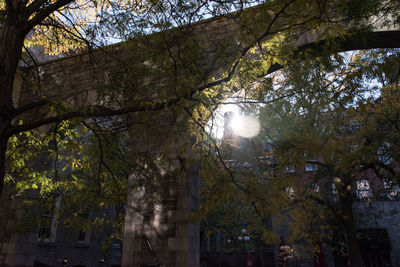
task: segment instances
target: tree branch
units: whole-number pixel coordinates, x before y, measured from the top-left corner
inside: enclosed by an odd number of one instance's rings
[[[20,125],[11,126],[6,132],[6,136],[11,136],[18,133],[34,129],[44,125],[62,121],[65,120],[77,118],[92,117],[105,117],[122,115],[130,113],[142,112],[147,111],[159,111],[167,107],[170,107],[177,104],[185,98],[176,98],[166,102],[157,103],[141,102],[129,107],[124,108],[120,109],[113,109],[102,106],[98,106],[94,105],[85,107],[80,110],[76,111],[71,111],[60,114],[50,117],[46,118]]]
[[[6,8],[8,10],[13,11],[14,7],[13,2],[13,0],[5,0]]]
[[[326,201],[315,196],[311,194],[307,195],[308,198],[323,206],[326,206],[334,215],[339,221],[343,223],[343,218],[342,214],[341,214],[337,212],[337,208],[333,207],[331,204]]]
[[[19,115],[23,113],[33,109],[38,108],[46,104],[50,103],[51,102],[47,99],[41,99],[41,100],[34,102],[29,103],[15,109],[14,110],[12,115],[14,118]]]
[[[250,194],[250,191],[245,188],[238,183],[235,178],[232,172],[226,164],[218,147],[218,146],[213,139],[211,139],[217,154],[217,156],[220,162],[225,170],[229,175],[233,184],[240,190],[248,194]],[[194,120],[197,125],[201,128],[203,132],[207,132],[206,131],[203,125],[196,120]],[[192,117],[192,113],[186,108],[185,107],[185,111]]]
[[[27,11],[28,16],[30,16],[40,9],[40,7],[46,3],[48,1],[46,0],[37,0],[33,1],[30,5],[28,5],[26,9]]]
[[[59,0],[45,7],[40,7],[44,4],[38,5],[43,1],[39,0],[36,4],[35,6],[32,6],[31,13],[32,14],[36,12],[37,14],[31,19],[27,21],[23,28],[24,28],[24,33],[27,34],[32,29],[46,18],[55,11],[66,5],[70,4],[74,0]],[[28,8],[35,3],[35,2],[28,6]],[[33,8],[36,7],[36,9]]]

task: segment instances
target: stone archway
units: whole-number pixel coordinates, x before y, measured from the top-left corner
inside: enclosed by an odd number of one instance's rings
[[[123,266],[156,266],[195,267],[199,266],[199,228],[198,223],[191,222],[189,214],[197,210],[199,198],[198,186],[199,180],[197,169],[190,165],[188,169],[183,169],[172,184],[176,189],[165,198],[172,200],[175,204],[166,209],[164,220],[165,230],[165,235],[156,237],[152,240],[142,234],[147,230],[151,233],[151,224],[142,217],[137,211],[139,200],[142,193],[132,192],[128,199],[128,205],[127,214],[125,225]],[[355,34],[350,38],[337,41],[339,51],[379,48],[394,48],[399,46],[400,32],[397,28],[386,29],[378,27],[376,32],[366,32]],[[229,19],[223,18],[200,23],[194,27],[205,27],[206,36],[224,36],[233,46],[225,51],[225,56],[231,55],[231,59],[224,62],[214,67],[211,73],[218,77],[234,64],[236,57],[242,50],[244,44],[236,41],[237,29],[234,22],[225,26]],[[326,48],[323,39],[317,42],[318,34],[307,32],[300,36],[296,43],[298,49],[295,53],[308,49],[317,56]],[[188,141],[188,150],[184,156],[190,163],[191,150],[190,141]],[[158,137],[146,134],[147,138],[150,138],[152,144],[157,142]],[[170,146],[175,142],[166,138],[167,142],[157,149],[161,150],[164,145]],[[272,65],[269,72],[276,71],[282,67],[278,65]],[[149,124],[147,133],[152,133],[151,129],[155,125]],[[220,32],[224,28],[223,34],[210,34],[210,32]],[[211,43],[221,41],[217,38],[211,39]],[[134,175],[131,179],[138,179]],[[249,57],[258,57],[253,54]],[[188,136],[186,140],[191,140]]]

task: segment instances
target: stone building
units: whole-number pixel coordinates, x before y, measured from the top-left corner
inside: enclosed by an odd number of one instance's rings
[[[104,251],[102,247],[104,241],[101,235],[97,237],[94,233],[86,232],[80,232],[76,235],[71,236],[71,235],[67,230],[60,227],[52,237],[51,240],[38,239],[35,253],[34,266],[39,267],[52,266],[56,267],[61,266],[90,267],[98,266],[111,267],[121,266],[121,248],[119,243],[112,244],[108,250]]]
[[[41,212],[37,228],[36,235],[31,234],[36,244],[34,255],[34,267],[56,266],[95,267],[95,266],[114,267],[121,266],[122,247],[119,241],[112,239],[112,234],[114,234],[114,230],[108,227],[97,228],[89,230],[74,230],[67,227],[57,220],[58,216],[57,209],[61,209],[62,202],[58,196],[54,202],[46,200],[41,206]],[[111,218],[115,217],[112,210],[105,209],[100,215],[94,212],[88,212],[87,215],[76,215],[79,216],[84,216],[80,222],[84,224],[86,218],[90,217],[101,218],[104,216]]]

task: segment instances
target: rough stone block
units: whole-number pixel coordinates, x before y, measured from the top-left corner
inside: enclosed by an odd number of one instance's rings
[[[172,237],[174,238],[168,238],[168,249],[171,251],[187,251],[190,245],[190,239],[181,237],[180,238],[176,237]]]
[[[166,237],[171,237],[175,236],[176,230],[176,224],[174,223],[169,223],[167,227],[168,231],[167,229]]]
[[[144,231],[144,225],[142,224],[135,224],[134,227],[135,228],[134,232],[134,236],[137,237],[141,237],[143,235]]]
[[[190,261],[189,263],[191,267],[199,267],[200,265],[200,254],[199,250],[190,252],[192,254],[189,257]]]
[[[190,196],[186,195],[178,195],[177,200],[177,210],[189,210],[190,208]]]
[[[2,246],[0,253],[1,251],[1,255],[4,255],[8,253],[8,244],[10,243],[3,243]]]
[[[168,218],[169,216],[169,221],[170,223],[183,222],[189,222],[190,220],[190,214],[188,210],[175,210],[173,211],[169,211]]]
[[[180,180],[176,182],[176,195],[181,196],[185,196],[190,194],[189,189],[188,183],[186,179],[184,181]]]
[[[16,222],[13,220],[9,220],[7,223],[6,229],[11,231],[14,226],[15,228]]]
[[[189,252],[176,252],[175,255],[175,267],[188,267],[192,265],[189,265]]]
[[[191,237],[190,238],[190,250],[194,252],[199,251],[200,249],[200,240],[199,235]]]
[[[195,224],[181,223],[176,223],[176,237],[194,237],[198,235],[196,232],[198,229]]]
[[[8,264],[10,266],[15,266],[13,267],[21,266],[25,267],[32,266],[34,261],[34,256],[33,254],[27,255],[29,254],[11,254],[6,257],[6,264]]]
[[[142,239],[136,238],[132,240],[131,239],[130,245],[131,243],[131,251],[133,252],[137,252],[142,250]]]

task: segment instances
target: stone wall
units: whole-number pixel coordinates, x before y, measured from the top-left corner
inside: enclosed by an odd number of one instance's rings
[[[37,234],[36,229],[26,228],[28,229],[18,229],[18,225],[21,221],[23,216],[23,210],[22,206],[24,198],[22,197],[18,197],[8,188],[5,186],[1,195],[0,204],[0,267],[6,267],[10,266],[17,267],[25,267],[32,266],[34,259],[34,251],[36,246]]]
[[[121,249],[117,247],[112,247],[106,251],[102,250],[102,247],[105,235],[98,232],[86,233],[88,236],[86,242],[77,242],[77,234],[74,235],[65,229],[58,228],[56,232],[54,242],[50,242],[38,241],[34,255],[35,257],[35,262],[55,267],[62,266],[62,262],[65,258],[67,261],[67,266],[83,265],[87,267],[108,266],[117,265],[121,265]],[[34,236],[37,240],[37,235]]]
[[[400,265],[400,219],[400,206],[398,200],[394,200],[392,201],[375,201],[370,203],[362,202],[358,202],[353,205],[354,215],[356,222],[357,229],[386,229],[389,238],[391,249],[391,253],[392,263],[394,267]]]

